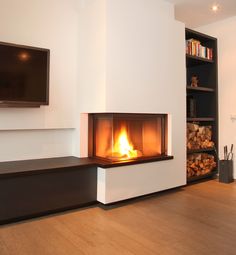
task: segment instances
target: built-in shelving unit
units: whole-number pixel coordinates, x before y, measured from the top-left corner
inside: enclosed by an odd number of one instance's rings
[[[206,153],[210,155],[214,155],[216,161],[218,166],[217,158],[218,150],[218,94],[217,51],[217,39],[213,37],[200,33],[190,29],[186,29],[186,40],[192,39],[200,41],[201,45],[205,47],[209,48],[213,50],[213,55],[212,59],[195,56],[186,53],[186,68],[187,88],[186,86],[187,94],[187,123],[195,123],[201,126],[212,126],[212,140],[215,146],[213,148],[195,149],[187,149],[187,154],[188,158],[191,154],[202,153]],[[217,167],[209,173],[202,175],[194,176],[187,178],[187,183],[193,182],[207,178],[213,177],[217,172]],[[194,99],[195,116],[189,114],[189,98]],[[197,87],[191,87],[191,76],[198,76],[199,83]]]

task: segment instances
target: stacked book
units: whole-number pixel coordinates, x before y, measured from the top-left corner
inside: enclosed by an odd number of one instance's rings
[[[204,58],[211,60],[213,59],[213,49],[211,48],[206,47],[202,45],[201,46],[201,42],[195,39],[188,39],[190,40],[186,40],[186,54],[199,57]]]

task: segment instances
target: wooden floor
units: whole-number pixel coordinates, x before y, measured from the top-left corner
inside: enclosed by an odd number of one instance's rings
[[[159,194],[107,210],[97,207],[90,208],[42,218],[0,227],[0,255],[81,255],[86,254],[97,255],[147,255],[151,254],[172,255],[205,255],[236,255],[236,184],[220,184],[214,180]]]

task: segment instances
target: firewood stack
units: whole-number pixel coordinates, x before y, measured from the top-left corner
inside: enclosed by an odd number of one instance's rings
[[[198,124],[192,123],[187,123],[187,149],[191,150],[202,149],[210,148],[214,147],[214,143],[215,142],[211,141],[212,137],[212,130],[211,126],[199,126]]]
[[[187,174],[188,178],[195,176],[199,176],[204,175],[211,172],[216,166],[216,164],[214,156],[206,153],[196,153],[194,154],[188,155],[187,162]]]

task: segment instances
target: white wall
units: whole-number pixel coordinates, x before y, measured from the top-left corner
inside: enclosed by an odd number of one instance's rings
[[[0,157],[1,161],[24,160],[28,159],[45,158],[56,157],[71,156],[71,142],[73,138],[73,131],[69,129],[62,130],[56,129],[58,130],[23,130],[13,131],[15,130],[7,131],[0,131],[0,139],[1,143],[0,148]]]
[[[183,47],[184,29],[182,24],[174,20],[173,15],[173,7],[169,4],[163,1],[149,0],[148,1],[142,0],[109,0],[107,8],[107,52],[106,56],[107,60],[107,82],[106,107],[108,111],[120,111],[124,112],[128,111],[137,112],[172,112],[176,101],[180,103],[178,111],[183,111],[184,104],[183,95],[183,85],[179,84],[183,76],[183,68],[184,64],[183,57]],[[181,93],[181,98],[176,99],[174,93],[169,92]]]
[[[50,105],[37,108],[19,109],[14,109],[0,108],[0,161],[7,159],[12,160],[24,158],[35,158],[47,156],[59,156],[72,153],[72,139],[68,134],[71,130],[67,131],[63,130],[57,131],[50,129],[65,129],[75,127],[75,100],[77,80],[77,55],[78,33],[78,6],[75,0],[23,0],[19,1],[13,0],[1,0],[0,17],[1,17],[0,28],[0,41],[40,47],[49,48],[51,52],[50,67]],[[32,132],[33,129],[41,129],[40,132]],[[14,132],[6,132],[6,130],[19,130]],[[13,144],[17,146],[12,150]],[[50,135],[54,138],[49,140]],[[27,152],[24,156],[22,152]],[[30,130],[22,132],[21,130]],[[18,153],[15,149],[18,148]]]
[[[106,61],[105,57],[106,53],[106,0],[79,0],[78,33],[78,46],[77,44],[78,52],[78,88],[77,93],[76,122],[77,132],[75,132],[73,152],[76,156],[86,157],[88,153],[87,138],[87,130],[88,126],[85,124],[86,120],[86,115],[82,115],[82,113],[95,112],[105,112],[106,96]]]
[[[167,171],[173,173],[173,178],[177,178],[180,185],[185,183],[186,175],[185,159],[186,155],[185,142],[185,122],[186,112],[185,103],[186,99],[185,76],[185,58],[184,25],[174,19],[174,10],[172,5],[164,1],[148,0],[92,0],[88,1],[81,1],[81,12],[87,10],[79,25],[86,24],[86,28],[80,28],[79,38],[86,38],[86,43],[89,47],[82,47],[83,56],[88,56],[83,66],[80,83],[82,95],[86,95],[83,100],[87,102],[79,108],[78,115],[82,113],[106,111],[111,112],[126,112],[169,113],[171,121],[170,150],[175,159],[166,163]]]
[[[78,82],[79,88],[77,97],[78,101],[79,112],[88,112],[105,111],[105,98],[106,92],[105,88],[106,84],[106,63],[105,59],[106,49],[106,0],[80,0],[79,21],[78,52],[78,60],[79,66],[78,71]]]
[[[202,32],[213,36],[218,38],[218,61],[219,63],[218,68],[219,96],[219,132],[221,159],[223,156],[223,146],[226,145],[230,146],[232,142],[236,147],[236,121],[231,121],[231,115],[236,115],[236,101],[235,97],[236,93],[236,77],[235,73],[236,67],[236,47],[235,43],[236,39],[236,29],[235,31],[236,23],[236,16],[202,27],[197,29]],[[236,180],[236,171],[234,171],[234,177]],[[236,169],[236,165],[234,165],[234,169]]]

